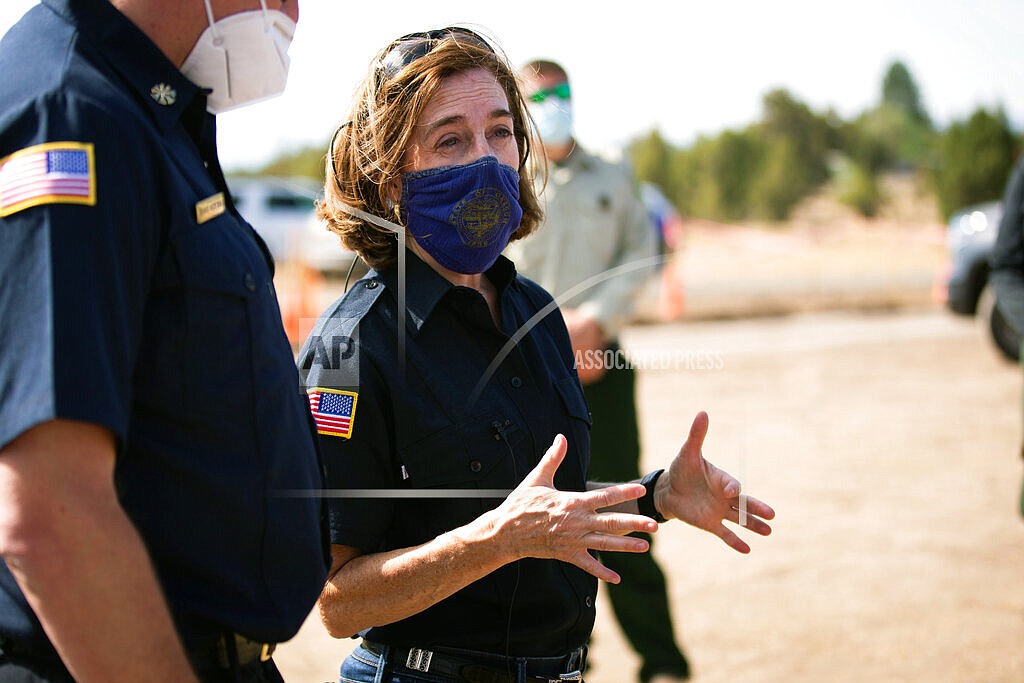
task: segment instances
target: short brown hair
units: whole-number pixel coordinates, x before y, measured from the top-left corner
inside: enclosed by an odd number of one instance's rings
[[[568,83],[569,81],[568,75],[564,68],[559,64],[553,61],[544,59],[537,59],[524,64],[520,71],[523,76],[528,78],[547,77],[558,79]]]
[[[434,41],[427,53],[393,69],[383,68],[395,62],[390,57],[393,49],[408,38],[394,41],[376,55],[366,76],[358,88],[348,121],[340,127],[327,154],[324,199],[318,206],[318,213],[330,230],[338,234],[346,247],[356,252],[372,268],[381,268],[393,264],[397,257],[397,242],[393,233],[350,214],[338,205],[342,203],[403,225],[399,209],[389,197],[403,171],[402,164],[416,125],[425,107],[448,76],[481,68],[492,74],[505,92],[513,118],[513,131],[519,150],[519,191],[523,217],[510,241],[528,236],[539,226],[543,216],[533,185],[530,158],[530,121],[515,74],[506,59],[481,38],[477,41],[466,37],[479,37],[463,29],[454,29]]]

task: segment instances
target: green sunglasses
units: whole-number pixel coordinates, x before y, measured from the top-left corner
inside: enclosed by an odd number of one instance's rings
[[[543,89],[533,93],[529,97],[530,101],[536,103],[544,102],[549,97],[555,97],[562,100],[569,100],[571,96],[570,88],[568,83],[564,82],[547,89]]]

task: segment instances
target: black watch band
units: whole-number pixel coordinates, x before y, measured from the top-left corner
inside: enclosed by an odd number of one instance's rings
[[[637,499],[638,509],[640,514],[651,518],[660,524],[668,521],[657,509],[654,503],[654,496],[656,483],[665,470],[660,469],[651,472],[642,478],[640,482],[646,489],[645,493],[641,498]]]

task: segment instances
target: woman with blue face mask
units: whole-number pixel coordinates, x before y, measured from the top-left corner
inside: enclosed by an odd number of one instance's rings
[[[528,116],[512,68],[481,36],[460,27],[400,37],[376,56],[327,155],[325,197],[319,211],[332,230],[373,268],[319,319],[299,354],[300,371],[320,438],[332,548],[331,574],[319,601],[321,620],[334,637],[363,636],[361,644],[340,668],[345,682],[582,680],[587,639],[593,626],[597,580],[618,581],[590,552],[646,552],[647,542],[624,534],[657,530],[657,520],[676,517],[717,534],[738,551],[749,550],[722,522],[738,522],[764,535],[772,510],[753,498],[740,501],[738,481],[703,460],[700,449],[707,423],[702,413],[670,469],[644,483],[588,485],[589,419],[564,322],[551,297],[500,254],[509,241],[529,236],[542,217],[531,179]]]

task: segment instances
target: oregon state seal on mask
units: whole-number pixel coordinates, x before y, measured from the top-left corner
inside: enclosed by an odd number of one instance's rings
[[[507,224],[511,211],[511,202],[508,196],[497,188],[489,187],[476,190],[456,204],[449,217],[449,221],[457,230],[463,242],[468,246],[476,248],[485,248],[491,246],[501,235],[501,228]],[[503,241],[507,244],[508,234]],[[505,243],[500,248],[504,249]]]

